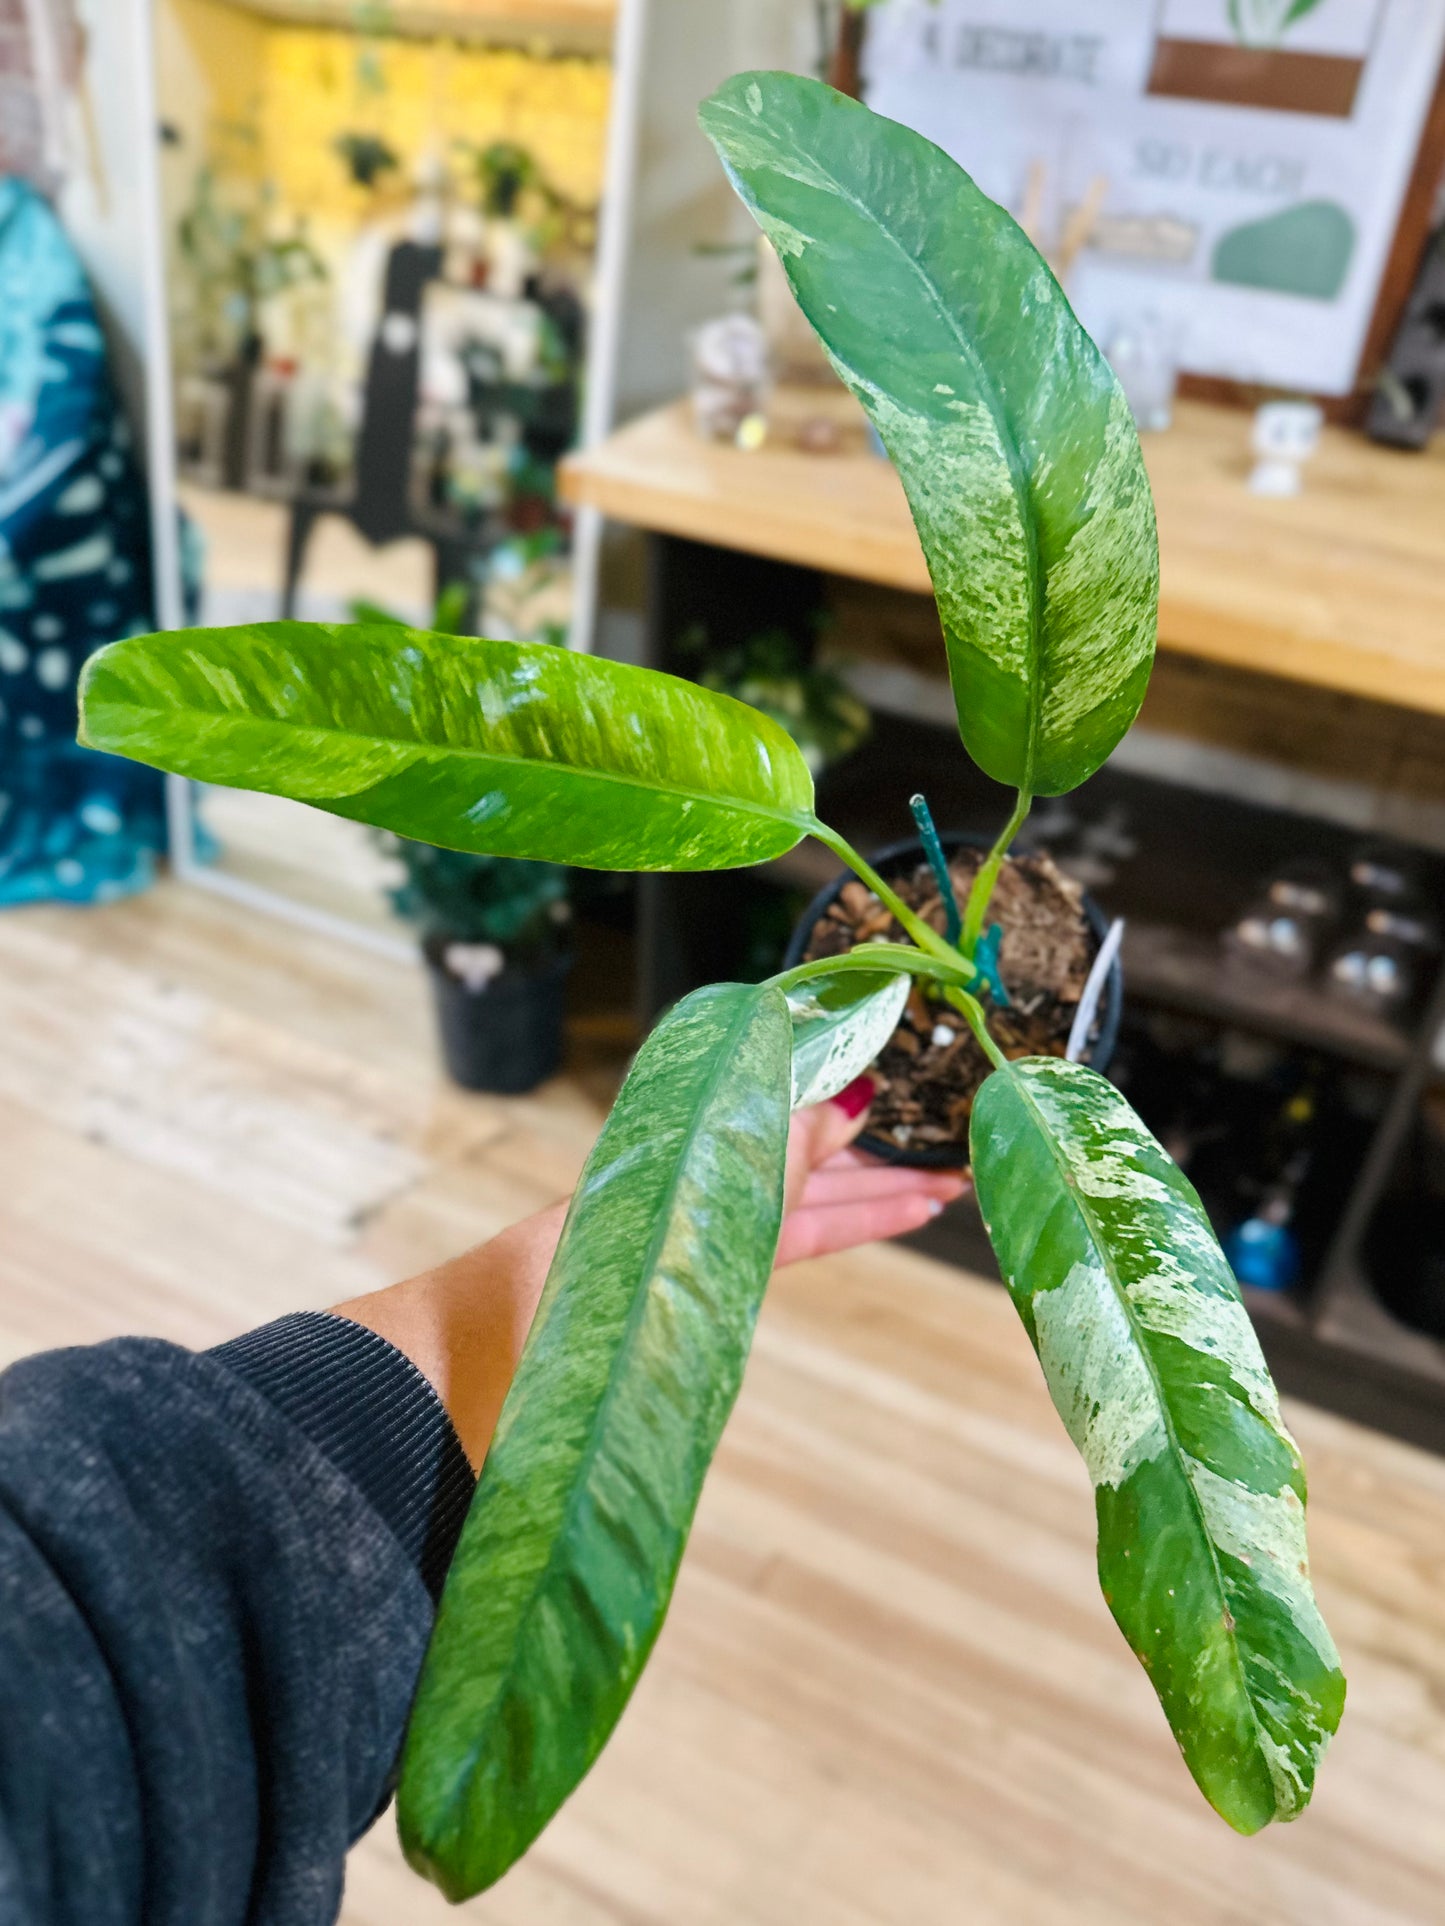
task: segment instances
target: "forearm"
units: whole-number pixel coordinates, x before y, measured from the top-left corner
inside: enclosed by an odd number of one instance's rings
[[[483,1462],[537,1309],[567,1209],[561,1203],[433,1271],[319,1314],[283,1319],[201,1357],[141,1341],[32,1359],[0,1379],[0,1595],[20,1602],[0,1623],[0,1914],[65,1926],[203,1926],[235,1918],[235,1893],[248,1891],[257,1926],[322,1926],[333,1914],[345,1848],[380,1804],[396,1754],[438,1591],[471,1495],[470,1465]],[[914,1228],[962,1188],[957,1177],[873,1167],[846,1148],[862,1113],[826,1105],[795,1118],[781,1262]]]
[[[412,1360],[445,1404],[472,1467],[481,1467],[526,1341],[566,1217],[565,1200],[442,1266],[384,1290],[337,1305],[334,1312],[379,1334]],[[957,1173],[885,1168],[847,1148],[863,1121],[872,1084],[865,1077],[835,1100],[797,1113],[790,1136],[786,1215],[778,1252],[779,1264],[824,1255],[870,1239],[891,1237],[916,1229],[964,1191]]]
[[[375,1331],[409,1358],[428,1380],[444,1405],[473,1469],[482,1464],[530,1329],[567,1210],[565,1201],[515,1225],[487,1243],[406,1282],[333,1306],[334,1314]]]

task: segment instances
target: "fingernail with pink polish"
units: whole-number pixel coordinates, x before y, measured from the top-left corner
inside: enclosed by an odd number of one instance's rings
[[[854,1119],[864,1112],[872,1102],[877,1087],[870,1075],[864,1073],[830,1099],[848,1118]]]

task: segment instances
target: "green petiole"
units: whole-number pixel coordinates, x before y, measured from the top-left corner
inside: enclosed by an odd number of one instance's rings
[[[964,954],[971,959],[983,928],[994,889],[1010,846],[1027,816],[1033,800],[1028,790],[1020,789],[1013,812],[977,873],[971,886],[964,916],[961,947]]]
[[[838,833],[814,818],[809,825],[810,833],[841,858],[890,910],[897,921],[921,948],[932,956],[965,972],[965,980],[971,980],[975,973],[971,963],[901,899],[867,862]]]
[[[1008,1069],[1008,1060],[988,1031],[985,1012],[979,1002],[964,989],[949,986],[944,992],[945,999],[963,1014],[985,1054],[995,1069]]]
[[[1006,1069],[1009,1062],[988,1031],[986,1014],[980,1002],[963,987],[979,974],[968,958],[953,948],[899,898],[870,865],[836,832],[814,819],[810,832],[832,849],[875,893],[920,947],[916,951],[894,944],[862,944],[843,957],[815,959],[769,981],[786,991],[795,983],[844,970],[908,969],[909,973],[941,983],[945,1000],[963,1015],[994,1069]],[[970,894],[964,927],[964,943],[968,942],[969,919],[976,914],[980,928],[1009,844],[1027,814],[1032,798],[1021,791],[1014,812],[976,879]]]
[[[769,984],[786,992],[796,985],[815,979],[841,973],[905,974],[959,987],[971,979],[970,967],[960,960],[945,961],[908,946],[868,942],[840,956],[815,959],[768,979]]]

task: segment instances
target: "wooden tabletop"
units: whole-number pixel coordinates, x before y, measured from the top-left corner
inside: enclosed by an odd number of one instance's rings
[[[1182,402],[1171,430],[1143,438],[1160,521],[1162,580],[1159,643],[1190,655],[1445,716],[1445,455],[1388,452],[1345,430],[1328,429],[1299,498],[1266,500],[1247,493],[1249,418],[1241,412]],[[800,392],[780,397],[781,426],[765,449],[751,454],[698,437],[685,402],[645,415],[563,466],[563,494],[623,522],[924,594],[928,574],[893,467],[868,451],[846,395],[807,397]],[[842,424],[842,447],[832,454],[806,454],[791,439],[796,418],[821,406]]]

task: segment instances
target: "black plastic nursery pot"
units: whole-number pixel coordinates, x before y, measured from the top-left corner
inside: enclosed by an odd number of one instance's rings
[[[1117,1043],[1123,1009],[1123,970],[1116,956],[1106,980],[1085,1061],[1098,1072],[1105,1073]],[[956,1169],[967,1160],[967,1145],[925,1145],[907,1149],[865,1130],[857,1140],[858,1146],[885,1163],[925,1168]],[[804,960],[816,925],[838,899],[845,886],[856,879],[846,868],[813,898],[796,925],[785,954],[783,968],[792,968]],[[881,849],[867,859],[886,882],[911,873],[927,859],[922,843],[909,838]],[[1081,907],[1097,948],[1107,935],[1110,922],[1092,896],[1084,892]],[[985,851],[991,846],[988,838],[961,831],[941,836],[946,854],[965,847]]]
[[[445,1067],[454,1081],[465,1089],[499,1095],[525,1095],[557,1072],[563,1056],[565,1029],[565,989],[572,958],[561,955],[531,972],[510,967],[475,990],[448,969],[443,960],[446,940],[428,937],[422,948],[433,988]]]

